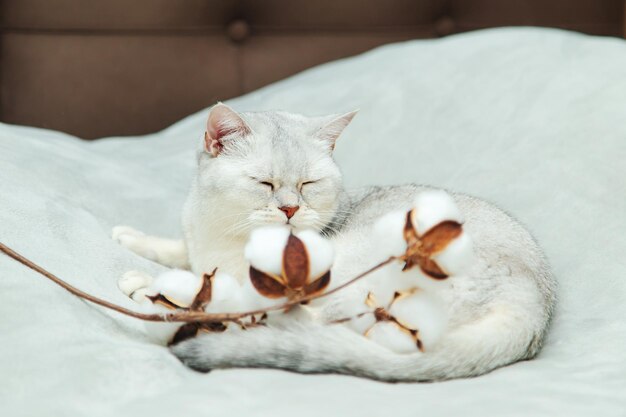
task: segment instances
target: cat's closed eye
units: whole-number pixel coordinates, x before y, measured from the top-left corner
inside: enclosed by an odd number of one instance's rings
[[[272,182],[268,181],[264,181],[252,176],[250,176],[250,179],[260,185],[267,187],[271,190],[274,190],[274,185]]]
[[[308,185],[317,183],[320,180],[311,180],[309,181],[305,181],[300,184],[300,190],[302,190],[305,185]]]
[[[264,181],[259,181],[260,184],[264,186],[266,186],[270,188],[270,190],[272,190],[274,189],[274,185],[270,182]]]

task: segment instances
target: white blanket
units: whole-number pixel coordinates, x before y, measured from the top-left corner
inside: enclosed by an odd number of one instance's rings
[[[282,109],[313,115],[361,109],[335,150],[348,186],[416,182],[439,185],[483,197],[508,210],[528,226],[545,249],[560,283],[558,312],[544,350],[537,359],[508,366],[479,378],[431,384],[387,384],[337,375],[308,376],[273,370],[223,370],[201,375],[186,368],[164,348],[148,342],[138,321],[88,304],[1,254],[0,258],[0,415],[5,416],[205,416],[316,416],[517,415],[618,416],[626,412],[626,47],[625,41],[543,29],[498,29],[465,34],[440,40],[410,42],[386,46],[360,56],[324,65],[227,103],[240,110]],[[0,240],[80,288],[131,308],[133,304],[116,289],[116,278],[131,268],[155,273],[163,268],[138,257],[109,239],[112,226],[125,223],[147,232],[167,236],[179,236],[179,214],[193,171],[195,149],[204,132],[205,110],[159,133],[137,138],[114,138],[89,143],[58,132],[0,124]]]

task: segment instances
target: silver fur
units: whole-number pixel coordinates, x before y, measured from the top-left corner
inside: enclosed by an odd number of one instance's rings
[[[393,353],[342,326],[322,325],[325,320],[342,317],[342,305],[348,297],[363,297],[365,283],[353,286],[330,297],[318,313],[319,321],[302,323],[296,320],[277,327],[258,327],[248,331],[206,334],[173,347],[172,352],[189,366],[198,370],[234,367],[265,367],[287,369],[305,373],[343,373],[387,381],[430,381],[479,375],[516,361],[533,358],[540,350],[555,304],[555,282],[542,252],[529,233],[513,218],[492,205],[473,197],[451,193],[465,218],[465,230],[472,236],[478,261],[466,277],[457,279],[443,295],[449,304],[450,318],[447,330],[434,348],[424,353],[408,354]],[[143,255],[167,265],[179,267],[189,265],[196,274],[218,267],[245,280],[248,266],[243,257],[243,246],[252,227],[269,223],[285,223],[287,219],[277,207],[287,204],[301,207],[292,220],[294,228],[313,227],[328,235],[335,243],[337,254],[332,273],[336,283],[348,279],[379,261],[371,255],[377,251],[371,232],[374,221],[391,210],[408,209],[417,193],[429,187],[413,185],[368,188],[357,193],[347,193],[342,189],[340,173],[332,158],[332,144],[354,114],[314,118],[286,113],[247,113],[240,116],[231,111],[224,123],[244,123],[250,130],[244,135],[233,134],[225,137],[223,151],[216,158],[201,149],[198,159],[199,170],[186,204],[183,216],[184,243],[151,237],[140,237],[125,245]],[[254,179],[274,181],[274,190],[266,189]],[[301,183],[310,179],[318,181],[302,191]]]

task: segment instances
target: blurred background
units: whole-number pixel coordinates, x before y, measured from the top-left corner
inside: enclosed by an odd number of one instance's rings
[[[64,131],[88,139],[116,135],[137,135],[157,131],[190,114],[216,102],[238,96],[318,64],[360,53],[383,44],[414,39],[435,38],[477,29],[505,26],[541,26],[567,29],[597,35],[624,37],[626,24],[625,0],[258,0],[0,0],[0,121],[8,123],[29,125]]]

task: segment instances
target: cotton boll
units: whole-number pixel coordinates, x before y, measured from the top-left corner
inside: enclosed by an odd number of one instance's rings
[[[463,218],[456,204],[451,196],[446,192],[442,190],[432,190],[423,192],[417,195],[414,201],[414,208],[412,218],[412,223],[419,235],[422,235],[439,223],[446,220],[452,220],[462,224]]]
[[[366,337],[380,345],[387,348],[392,351],[398,353],[414,353],[419,352],[415,339],[407,332],[403,330],[395,323],[388,321],[377,322],[367,333]]]
[[[296,233],[295,236],[302,241],[306,248],[309,256],[310,270],[310,278],[315,279],[331,269],[334,259],[334,249],[331,242],[323,237],[318,233],[312,230],[307,230]]]
[[[426,351],[438,341],[446,326],[447,322],[447,314],[442,301],[437,295],[431,292],[418,290],[412,294],[401,297],[394,301],[388,312],[400,323],[408,328],[419,331],[418,335]]]
[[[159,293],[175,304],[184,307],[188,307],[192,303],[200,289],[202,284],[202,279],[189,271],[177,270],[171,270],[163,273],[156,277],[152,283],[148,288],[148,293],[155,294]]]
[[[432,257],[442,269],[449,275],[461,275],[465,274],[475,261],[473,249],[473,243],[468,234],[465,232],[449,243],[445,250]]]
[[[404,236],[404,229],[406,222],[407,212],[398,210],[387,213],[376,221],[373,228],[373,238],[376,243],[375,250],[375,256],[383,260],[392,256],[402,256],[406,251],[407,245]]]
[[[147,293],[152,295],[161,294],[169,300],[177,305],[184,307],[191,305],[201,287],[202,282],[201,278],[188,271],[178,270],[171,270],[163,273],[156,277],[147,289]],[[149,339],[157,343],[165,345],[169,342],[178,330],[184,323],[147,322],[143,323]],[[154,304],[150,302],[144,302],[139,306],[140,311],[149,314],[158,313],[165,314],[172,313],[173,311],[159,304]]]
[[[250,238],[244,250],[244,255],[253,267],[259,270],[277,275],[281,275],[283,252],[287,242],[290,232],[289,228],[285,226],[275,226],[267,226],[256,229],[251,232]]]
[[[246,311],[243,299],[243,289],[241,284],[235,278],[228,274],[224,273],[218,271],[212,279],[211,296],[211,300],[204,310],[209,313],[229,313]]]

